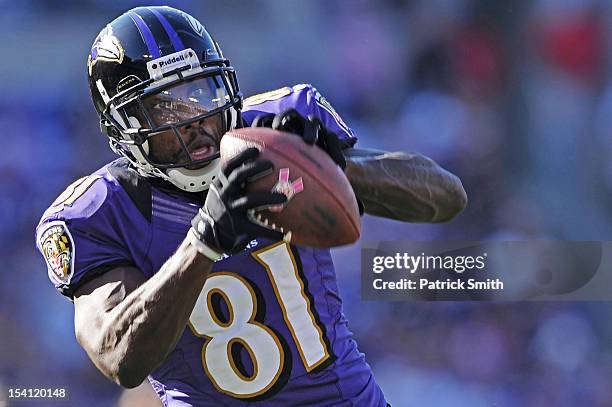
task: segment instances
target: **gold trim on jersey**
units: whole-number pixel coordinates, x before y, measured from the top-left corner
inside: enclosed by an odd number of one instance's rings
[[[80,197],[98,180],[103,177],[99,175],[89,175],[78,179],[69,185],[55,200],[51,205],[51,207],[57,207],[61,205],[68,206],[72,206],[76,200]]]
[[[212,288],[207,295],[207,306],[211,314],[212,319],[220,326],[226,328],[230,327],[233,323],[234,319],[234,315],[233,308],[226,294],[221,290],[217,288]],[[228,322],[225,323],[221,321],[216,313],[212,304],[212,295],[216,293],[221,296],[225,302],[228,308]]]
[[[242,339],[237,337],[231,339],[228,344],[227,349],[227,354],[230,365],[234,372],[241,378],[245,381],[253,381],[256,377],[258,373],[258,367],[257,360],[255,356],[254,352],[248,344]],[[246,349],[253,364],[253,374],[249,377],[245,376],[236,365],[233,357],[231,353],[233,346],[235,342],[239,343]]]
[[[310,372],[330,358],[330,353],[323,337],[323,332],[314,315],[311,309],[312,305],[305,291],[305,285],[298,271],[298,266],[292,251],[288,243],[281,241],[252,252],[251,254],[266,270],[272,285],[275,295],[280,306],[283,317],[295,343],[303,364],[307,372]],[[324,351],[324,356],[314,363],[310,365],[306,359],[300,341],[299,341],[292,325],[289,320],[285,306],[280,296],[277,285],[268,264],[263,261],[259,256],[260,253],[277,247],[281,245],[285,245],[291,260],[293,267],[293,272],[300,286],[300,293],[306,304],[306,308],[312,323],[318,333],[320,342]]]
[[[207,376],[217,391],[235,398],[244,399],[252,398],[262,395],[275,385],[279,378],[283,370],[285,359],[284,351],[281,343],[275,333],[270,328],[254,319],[257,312],[257,300],[255,292],[249,282],[237,273],[223,271],[210,274],[208,278],[223,275],[236,278],[244,284],[248,290],[251,296],[253,307],[253,311],[246,323],[260,327],[270,335],[276,345],[279,352],[280,360],[278,369],[270,383],[262,389],[252,393],[244,394],[238,394],[222,389],[218,384],[208,369],[205,357],[207,347],[213,337],[204,334],[200,334],[193,326],[189,320],[188,325],[195,337],[205,338],[201,353],[201,359],[204,370]],[[243,339],[238,337],[229,339],[226,349],[231,368],[242,379],[246,381],[253,381],[256,377],[256,373],[249,379],[244,377],[244,375],[235,367],[235,363],[231,354],[231,347],[233,339]],[[254,366],[257,366],[257,361],[254,353],[250,346],[245,346],[250,356]],[[208,311],[213,319],[214,312],[207,301]],[[212,289],[222,291],[218,287]],[[259,369],[253,371],[259,374]],[[240,341],[244,345],[245,341]]]

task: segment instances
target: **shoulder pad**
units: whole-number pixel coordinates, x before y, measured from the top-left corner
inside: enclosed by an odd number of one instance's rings
[[[280,99],[294,92],[291,87],[283,87],[278,89],[254,95],[245,98],[243,102],[243,106],[253,106],[258,105],[263,103]]]
[[[242,113],[242,117],[246,125],[250,125],[255,118],[259,115],[276,114],[283,112],[289,109],[296,109],[302,116],[314,116],[320,119],[327,129],[337,134],[343,148],[347,148],[351,147],[356,143],[357,139],[354,132],[343,120],[328,101],[320,93],[312,84],[298,84],[291,87],[285,87],[271,91],[255,95],[245,99]]]

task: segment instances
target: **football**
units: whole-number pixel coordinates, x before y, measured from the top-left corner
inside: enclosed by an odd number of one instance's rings
[[[345,245],[355,242],[360,236],[360,218],[358,206],[351,185],[343,172],[324,150],[315,145],[308,145],[299,136],[267,128],[243,128],[230,131],[222,137],[220,151],[222,164],[248,147],[257,147],[260,151],[260,159],[270,160],[275,165],[272,173],[247,183],[247,191],[268,191],[275,190],[283,193],[290,199],[283,205],[262,209],[254,213],[254,221],[285,233],[290,232],[291,243],[299,245],[321,248]]]

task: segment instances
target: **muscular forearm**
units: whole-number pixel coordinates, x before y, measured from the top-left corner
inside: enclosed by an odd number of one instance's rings
[[[463,210],[467,202],[467,197],[459,178],[440,167],[432,160],[419,154],[398,152],[389,153],[385,152],[364,154],[348,152],[346,174],[357,196],[363,201],[365,212],[373,215],[410,222],[443,222],[451,219]]]
[[[125,296],[125,287],[119,284],[106,288],[117,291],[115,300],[112,292],[109,296],[105,311],[96,323],[99,335],[94,336],[94,342],[85,347],[94,362],[106,376],[125,387],[136,387],[153,369],[159,365],[174,348],[184,330],[199,293],[200,293],[213,263],[201,255],[188,242],[183,242],[176,252],[168,260],[154,276]]]

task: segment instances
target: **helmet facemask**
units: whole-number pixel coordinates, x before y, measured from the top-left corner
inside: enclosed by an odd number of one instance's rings
[[[195,63],[192,59],[179,67],[165,72],[152,71],[152,79],[142,82],[135,78],[127,81],[131,85],[107,101],[102,119],[118,131],[117,137],[111,138],[115,150],[129,159],[146,175],[156,176],[171,182],[181,189],[193,192],[205,190],[215,178],[219,169],[219,146],[222,135],[239,123],[239,111],[242,97],[238,90],[238,86],[234,71],[226,60],[203,64]],[[150,67],[161,65],[154,60],[149,62]]]

